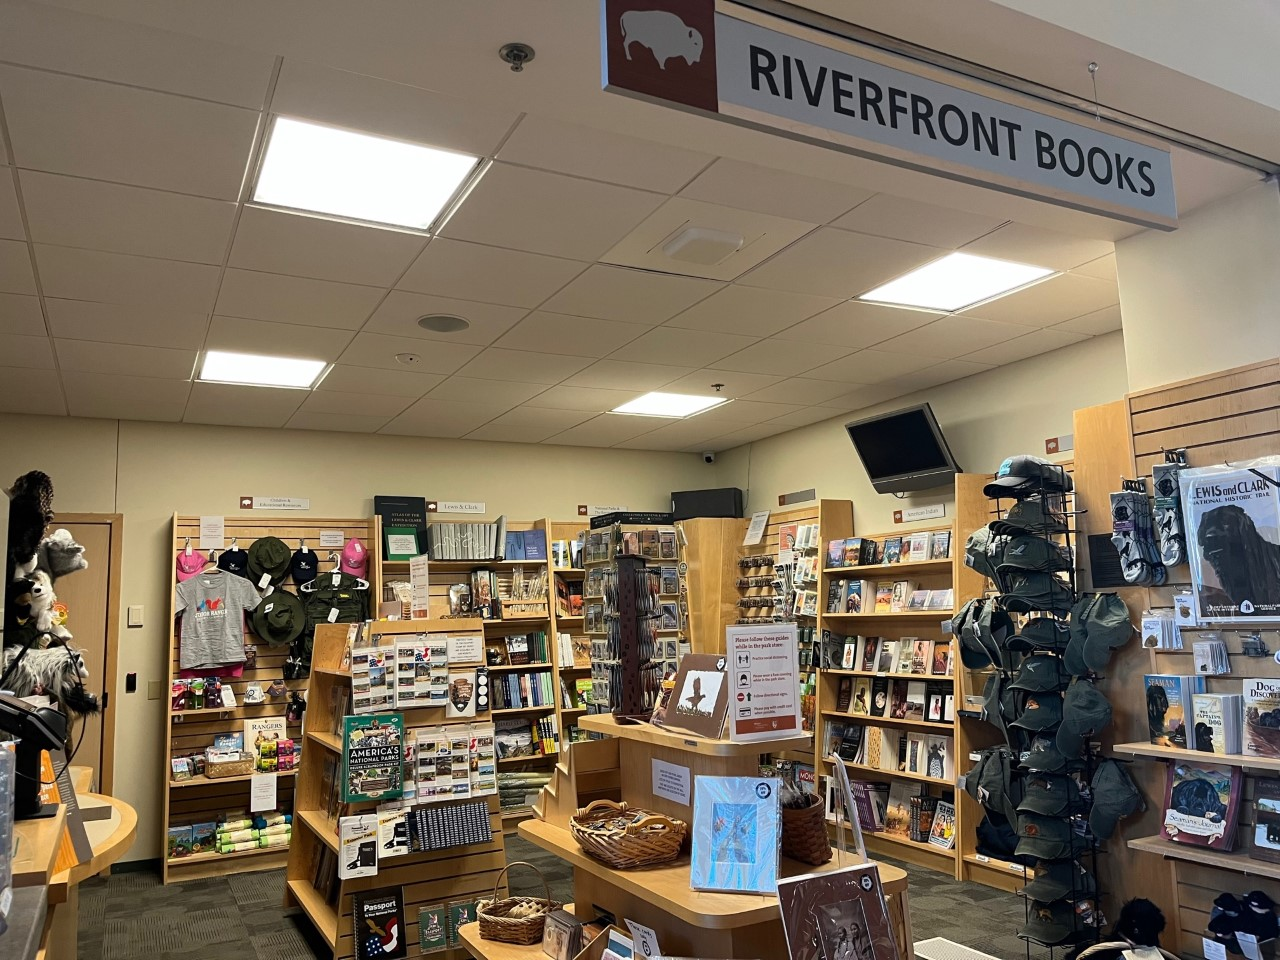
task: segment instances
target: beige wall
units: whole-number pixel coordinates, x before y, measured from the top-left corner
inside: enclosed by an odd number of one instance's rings
[[[1280,321],[1276,320],[1280,296],[1280,191],[1274,183],[1260,185],[1202,208],[1184,219],[1175,232],[1147,231],[1116,243],[1117,273],[1127,347],[1129,388],[1136,391],[1280,355]]]
[[[159,857],[166,699],[146,700],[147,681],[166,678],[168,595],[172,585],[171,515],[235,514],[240,494],[310,497],[313,517],[369,517],[375,492],[485,501],[492,512],[519,518],[574,519],[577,504],[621,504],[637,510],[667,509],[671,490],[721,486],[726,467],[704,465],[698,455],[274,430],[0,415],[0,481],[6,484],[26,470],[38,468],[50,474],[55,484],[55,508],[67,512],[122,512],[125,518],[122,606],[144,604],[145,627],[126,629],[122,613],[117,691],[112,708],[117,736],[115,792],[138,810],[139,836],[126,860]],[[124,676],[132,671],[138,675],[138,693],[124,694]]]
[[[1043,455],[1045,438],[1071,434],[1074,409],[1119,399],[1127,392],[1124,341],[1118,332],[862,410],[857,415],[866,416],[928,400],[958,462],[966,472],[994,471],[1004,457],[1021,452]],[[940,490],[912,494],[904,501],[874,492],[842,425],[852,417],[846,415],[740,447],[720,457],[720,463],[736,472],[737,484],[748,489],[749,510],[777,509],[777,495],[814,486],[819,497],[853,500],[855,530],[872,534],[893,529],[892,513],[905,505],[946,502],[948,516],[952,515],[953,495]]]

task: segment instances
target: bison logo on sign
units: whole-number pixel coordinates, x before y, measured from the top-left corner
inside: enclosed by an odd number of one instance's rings
[[[603,31],[606,86],[671,101],[714,112],[718,109],[713,0],[604,0]]]

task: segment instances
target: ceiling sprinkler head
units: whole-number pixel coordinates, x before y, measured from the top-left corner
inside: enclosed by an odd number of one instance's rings
[[[504,44],[498,52],[502,60],[510,65],[512,72],[521,72],[526,64],[535,58],[535,50],[530,46],[524,43],[515,42]]]

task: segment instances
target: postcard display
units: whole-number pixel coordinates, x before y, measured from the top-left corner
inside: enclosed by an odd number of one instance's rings
[[[405,956],[405,952],[385,952],[392,923],[399,926],[396,942],[411,955],[459,946],[457,927],[475,917],[475,901],[491,893],[506,859],[499,802],[495,729],[475,678],[484,669],[485,641],[483,620],[462,619],[378,621],[362,625],[317,627],[305,741],[308,761],[299,774],[295,815],[296,830],[288,862],[286,903],[300,907],[331,948],[334,960]],[[371,902],[384,913],[370,924]]]

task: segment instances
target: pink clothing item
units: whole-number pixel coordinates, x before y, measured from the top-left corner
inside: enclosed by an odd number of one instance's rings
[[[184,550],[179,552],[176,562],[177,580],[183,582],[190,579],[200,573],[208,561],[207,557],[201,550],[192,550],[189,555]]]
[[[362,578],[366,576],[368,560],[367,552],[358,538],[352,538],[346,544],[342,552],[340,563],[340,570],[353,576]]]

